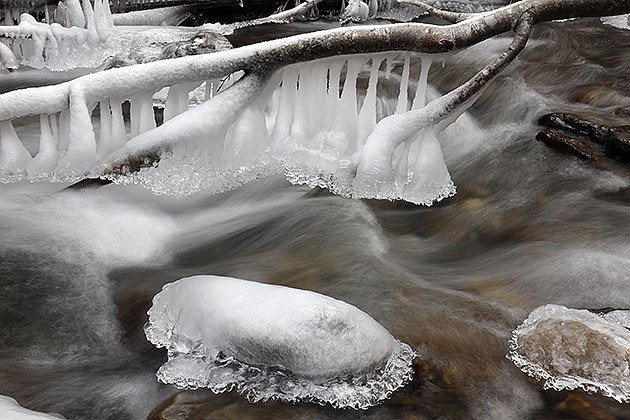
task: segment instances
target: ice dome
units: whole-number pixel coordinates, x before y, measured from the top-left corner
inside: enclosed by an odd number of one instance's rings
[[[253,402],[271,399],[286,401],[309,401],[341,407],[366,408],[382,401],[410,380],[415,352],[407,345],[398,341],[383,327],[366,313],[347,303],[314,292],[220,276],[193,276],[168,284],[154,297],[145,331],[147,337],[155,346],[168,348],[168,360],[158,371],[159,381],[187,389],[206,387],[217,393],[235,389]]]

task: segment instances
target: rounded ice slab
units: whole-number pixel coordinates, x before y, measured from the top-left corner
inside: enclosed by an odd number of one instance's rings
[[[21,420],[53,420],[66,419],[58,414],[47,414],[34,411],[23,407],[13,398],[4,395],[0,395],[0,419]]]
[[[619,323],[585,310],[576,310],[557,305],[547,305],[535,309],[524,322],[512,334],[510,345],[511,350],[507,356],[511,360],[525,373],[539,380],[544,380],[544,389],[552,388],[556,390],[580,388],[588,392],[599,392],[620,402],[630,402],[630,331]]]
[[[411,379],[412,371],[411,363],[416,354],[409,346],[393,338],[388,331],[368,315],[352,305],[314,292],[218,276],[196,276],[182,279],[167,285],[154,297],[145,331],[147,337],[155,346],[168,348],[168,361],[158,370],[157,377],[162,382],[188,389],[207,387],[217,394],[234,389],[252,402],[278,399],[285,402],[308,401],[340,407],[365,409],[382,401]]]

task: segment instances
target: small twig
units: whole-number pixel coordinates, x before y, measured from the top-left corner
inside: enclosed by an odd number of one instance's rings
[[[437,8],[422,1],[418,0],[398,0],[399,3],[404,3],[409,4],[423,8],[428,14],[441,19],[447,22],[452,23],[456,23],[472,18],[476,14],[470,13],[462,13],[449,11]]]

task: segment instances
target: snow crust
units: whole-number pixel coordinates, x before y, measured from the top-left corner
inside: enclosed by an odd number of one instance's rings
[[[344,302],[314,292],[220,276],[193,276],[168,284],[154,298],[145,332],[149,341],[168,350],[168,360],[156,373],[160,381],[186,389],[206,387],[217,393],[235,390],[253,402],[276,399],[286,402],[306,401],[342,407],[365,409],[382,401],[411,379],[414,351],[407,345],[394,339],[379,323],[357,308]]]
[[[526,374],[544,382],[544,388],[559,390],[580,388],[588,392],[598,392],[619,402],[630,402],[630,331],[621,324],[585,310],[570,309],[557,305],[545,305],[534,310],[523,323],[513,332],[508,357]]]
[[[23,407],[13,398],[4,395],[0,395],[0,418],[14,420],[48,420],[55,419],[53,420],[66,419],[58,414],[47,414],[34,411]]]

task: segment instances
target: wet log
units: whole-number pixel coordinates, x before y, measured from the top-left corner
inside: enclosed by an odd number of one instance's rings
[[[548,129],[544,129],[537,134],[536,139],[542,142],[551,148],[563,153],[574,156],[586,161],[592,161],[596,160],[598,153],[596,150],[584,142],[576,138],[563,134],[558,131]]]

